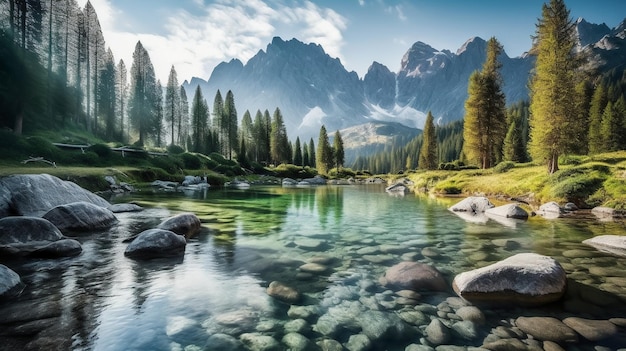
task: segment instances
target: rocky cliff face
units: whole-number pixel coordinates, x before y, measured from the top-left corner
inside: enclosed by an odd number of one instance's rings
[[[254,115],[257,109],[273,111],[278,106],[282,111],[290,139],[299,136],[303,138],[316,137],[322,123],[330,132],[378,120],[401,123],[414,128],[421,128],[427,111],[431,111],[440,124],[463,118],[469,76],[472,72],[481,68],[486,56],[486,41],[474,36],[455,52],[436,49],[423,42],[414,43],[402,58],[400,69],[396,74],[380,63],[374,62],[361,80],[355,72],[348,72],[339,60],[328,55],[320,45],[306,44],[294,39],[286,41],[275,37],[265,50],[261,50],[245,64],[235,59],[217,66],[208,81],[197,78],[185,84],[190,100],[197,85],[201,86],[211,109],[216,90],[220,89],[223,97],[229,89],[233,91],[240,116],[247,109]],[[604,24],[596,25],[580,19],[575,23],[579,50],[589,54],[590,66],[603,73],[626,62],[626,26],[624,22],[612,30]],[[512,58],[503,52],[500,58],[502,64],[503,90],[509,103],[528,98],[527,83],[534,64],[534,57],[528,55]]]

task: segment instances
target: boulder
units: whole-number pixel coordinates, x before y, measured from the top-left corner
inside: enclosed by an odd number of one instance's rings
[[[530,306],[535,306],[559,300],[564,294],[566,287],[566,273],[559,263],[552,258],[532,253],[524,253],[515,255],[504,260],[488,266],[459,274],[454,278],[453,289],[459,296],[475,304],[481,304],[517,307],[517,305]]]
[[[584,244],[591,246],[601,251],[609,253],[617,256],[626,257],[626,236],[610,235],[600,235],[583,241]]]
[[[326,185],[326,179],[320,176],[316,176],[312,178],[303,179],[302,182],[305,182],[311,185]]]
[[[143,211],[143,207],[140,206],[132,203],[122,203],[118,204],[114,204],[109,206],[108,208],[111,212],[115,213],[134,212],[138,212]]]
[[[282,181],[282,186],[293,186],[297,185],[298,182],[296,180],[289,178],[284,178]]]
[[[43,215],[42,217],[52,223],[64,233],[73,232],[85,232],[109,228],[119,221],[109,209],[86,202],[75,202],[67,204],[56,206]]]
[[[0,300],[9,298],[14,297],[20,294],[24,287],[24,285],[21,281],[20,276],[15,272],[9,268],[1,264],[0,265]]]
[[[520,219],[525,220],[529,218],[528,212],[516,204],[507,204],[505,205],[487,209],[485,212],[487,215],[498,216],[506,218]]]
[[[615,218],[624,217],[624,211],[620,211],[612,208],[599,206],[600,207],[594,207],[591,211],[595,216],[602,219],[606,219],[606,218],[610,219]]]
[[[443,275],[435,268],[429,265],[421,263],[405,261],[395,265],[387,270],[382,280],[383,285],[395,288],[399,290],[407,289],[417,291],[446,291],[448,287]]]
[[[395,184],[388,186],[385,190],[386,192],[396,194],[405,194],[410,192],[410,190],[405,184],[401,183],[395,183]]]
[[[149,229],[139,234],[127,247],[124,254],[129,257],[139,259],[149,259],[163,257],[179,256],[184,254],[186,243],[185,238],[171,231],[160,229]]]
[[[248,350],[255,351],[279,351],[283,350],[283,348],[278,341],[271,336],[258,333],[243,333],[240,337],[241,342],[245,345]]]
[[[66,238],[55,225],[45,219],[37,217],[5,217],[0,220],[0,251],[3,255],[20,256],[24,256],[31,255],[49,257],[56,257],[75,256],[82,251],[79,243],[75,241],[65,241]]]
[[[30,256],[42,258],[50,258],[71,257],[79,255],[82,251],[82,247],[80,243],[76,240],[67,238],[69,239],[63,239],[49,243],[49,244],[37,249],[30,254]]]
[[[0,217],[4,217],[9,215],[32,216],[40,216],[56,206],[82,201],[91,203],[98,206],[107,208],[110,204],[106,200],[84,189],[72,182],[68,181],[64,181],[56,177],[46,174],[40,174],[36,175],[16,175],[10,176],[0,179],[0,188],[4,188],[0,193],[0,202]]]
[[[495,207],[486,197],[476,197],[472,196],[466,198],[458,203],[449,208],[450,211],[457,212],[484,213],[488,209]]]
[[[563,211],[559,204],[553,201],[547,203],[540,206],[537,212],[537,214],[543,217],[549,219],[560,218]]]
[[[190,238],[196,235],[200,231],[201,227],[201,223],[199,218],[195,214],[191,213],[182,213],[166,219],[157,226],[158,229],[168,230],[180,235],[184,236],[186,238]]]

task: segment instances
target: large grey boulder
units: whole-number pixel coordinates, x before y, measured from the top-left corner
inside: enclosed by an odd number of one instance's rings
[[[120,203],[118,204],[113,204],[108,207],[109,210],[114,213],[135,212],[139,212],[145,210],[140,206],[136,204],[130,203]]]
[[[88,202],[81,201],[57,206],[45,213],[42,217],[52,223],[64,233],[73,232],[84,232],[105,229],[110,227],[118,222],[113,212],[106,208],[98,206]]]
[[[517,204],[507,204],[501,206],[490,208],[485,211],[487,215],[503,217],[506,218],[521,219],[523,220],[528,219],[529,216],[527,211],[522,208]]]
[[[610,235],[602,235],[587,239],[582,242],[601,251],[609,253],[617,256],[626,257],[626,236]]]
[[[190,238],[194,236],[200,231],[201,227],[201,223],[199,218],[195,214],[191,213],[181,213],[165,220],[158,225],[157,228],[171,231],[175,233],[183,236],[187,238]]]
[[[475,304],[497,305],[515,307],[519,305],[526,306],[536,306],[559,300],[564,294],[566,287],[566,273],[559,263],[550,257],[540,255],[532,253],[523,253],[515,255],[497,263],[481,268],[459,274],[454,278],[453,289],[459,296]]]
[[[64,181],[56,177],[46,174],[39,174],[37,175],[16,175],[5,177],[0,180],[0,213],[0,217],[5,217],[10,215],[33,216],[40,216],[56,206],[82,201],[91,203],[101,207],[108,207],[110,204],[102,198],[84,189],[72,182],[68,181]]]
[[[545,218],[549,219],[553,219],[558,218],[562,216],[563,210],[558,203],[557,203],[553,201],[544,204],[540,206],[537,212],[537,214]]]
[[[421,263],[405,261],[395,265],[387,270],[385,274],[381,279],[381,283],[386,286],[400,290],[405,289],[417,291],[444,291],[448,290],[447,284],[441,273],[435,268],[429,265]]]
[[[83,249],[77,241],[67,242],[63,240],[67,240],[56,226],[47,220],[39,217],[5,217],[0,220],[0,253],[4,255],[21,256],[33,255],[37,256],[56,257],[74,256],[80,253]]]
[[[139,234],[127,247],[124,254],[129,257],[139,259],[150,259],[154,258],[178,256],[183,255],[185,250],[186,244],[185,238],[171,231],[160,229],[149,229]]]
[[[455,212],[463,212],[480,213],[484,213],[488,209],[495,207],[486,197],[479,197],[471,196],[466,198],[458,203],[450,207],[449,210]]]
[[[1,300],[13,297],[20,294],[19,293],[23,290],[24,284],[22,284],[20,277],[18,274],[9,268],[1,264],[0,265],[0,300]]]

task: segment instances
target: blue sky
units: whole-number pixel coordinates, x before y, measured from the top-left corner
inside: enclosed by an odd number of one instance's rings
[[[286,40],[296,38],[306,43],[314,42],[322,45],[331,56],[340,58],[345,67],[357,72],[362,78],[372,62],[376,61],[386,65],[392,71],[398,71],[403,55],[414,42],[422,41],[439,50],[447,49],[454,52],[469,38],[477,36],[487,39],[493,35],[501,42],[509,56],[514,57],[529,49],[537,20],[541,15],[542,0],[312,0],[153,0],[149,1],[109,0],[90,0],[99,16],[107,45],[111,47],[117,60],[123,59],[129,68],[132,63],[132,52],[137,41],[141,40],[151,56],[158,77],[165,84],[171,66],[175,65],[180,82],[195,76],[208,79],[214,67],[221,62],[236,58],[245,62],[271,42],[272,37],[279,36]],[[565,0],[573,19],[581,17],[592,23],[606,23],[610,28],[617,27],[626,16],[626,0]],[[81,7],[87,1],[79,0]]]

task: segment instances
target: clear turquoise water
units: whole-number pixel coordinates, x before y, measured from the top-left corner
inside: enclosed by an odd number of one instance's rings
[[[547,220],[535,217],[527,221],[469,223],[446,209],[457,200],[407,196],[389,196],[380,186],[325,186],[313,188],[253,187],[247,190],[214,190],[173,194],[144,192],[117,198],[113,202],[134,201],[147,208],[144,212],[119,214],[120,224],[111,230],[80,238],[84,251],[80,257],[58,261],[39,261],[23,265],[18,270],[28,285],[23,301],[51,301],[60,303],[60,320],[66,323],[63,329],[72,339],[73,350],[204,350],[210,335],[225,334],[237,339],[244,333],[259,333],[272,336],[279,342],[286,332],[284,324],[292,319],[287,314],[290,306],[267,295],[266,289],[271,281],[279,281],[300,291],[305,297],[298,305],[315,307],[320,315],[346,301],[357,301],[362,311],[375,310],[394,315],[405,308],[395,300],[394,294],[378,284],[378,278],[391,266],[405,260],[428,263],[442,271],[449,283],[457,273],[484,266],[523,251],[552,256],[563,265],[572,281],[606,292],[618,300],[626,295],[626,259],[603,254],[581,243],[583,239],[602,234],[626,235],[624,222],[603,222],[593,219],[569,219]],[[201,218],[204,231],[189,241],[183,258],[136,261],[124,257],[124,239],[155,226],[162,220],[178,212],[193,212]],[[558,305],[530,311],[512,308],[508,311],[484,311],[491,323],[525,313],[565,316],[573,313]],[[328,261],[326,273],[304,275],[298,267],[321,256]],[[372,349],[403,350],[410,343],[420,343],[419,335],[411,340],[379,340]],[[494,326],[488,322],[474,340],[454,339],[449,344],[478,346]],[[325,337],[315,330],[316,319],[311,319],[301,333],[314,343]],[[451,291],[443,294],[425,294],[421,304],[434,306],[455,294]],[[346,329],[331,336],[344,345],[357,330]],[[613,307],[603,305],[608,314]],[[424,326],[413,326],[419,332]]]

